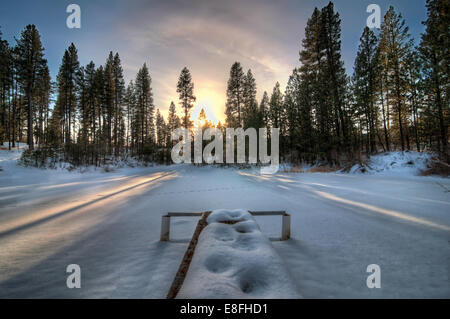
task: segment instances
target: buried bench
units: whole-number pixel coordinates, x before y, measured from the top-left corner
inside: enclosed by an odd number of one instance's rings
[[[282,216],[282,233],[281,240],[287,240],[290,236],[290,215],[283,211],[250,211],[236,209],[238,210],[217,210],[209,212],[169,213],[163,217],[161,240],[166,241],[170,240],[170,218],[175,217],[200,217],[196,228],[167,294],[166,299],[182,298],[184,299],[225,298],[295,298],[297,294],[285,266],[266,237],[262,234],[253,216]],[[277,274],[275,280],[273,274]]]
[[[170,241],[170,224],[171,218],[182,217],[201,217],[211,212],[168,212],[167,214],[162,216],[161,230],[160,241]],[[286,211],[248,211],[251,215],[256,216],[282,216],[282,225],[280,241],[284,241],[290,239],[290,214],[286,213]]]

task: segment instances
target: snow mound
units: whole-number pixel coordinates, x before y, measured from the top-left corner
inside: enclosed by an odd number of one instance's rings
[[[216,210],[211,213],[208,217],[207,220],[208,224],[217,223],[228,223],[244,221],[253,220],[253,218],[251,214],[244,210],[239,209],[233,210],[227,210],[224,209],[220,210]]]
[[[196,299],[215,298],[223,299],[236,298],[300,298],[295,288],[284,264],[279,256],[275,251],[271,243],[261,232],[256,222],[251,214],[244,210],[216,210],[211,213],[207,220],[208,224],[200,235],[191,264],[183,285],[178,294],[177,298],[192,298]]]
[[[409,151],[405,152],[389,152],[371,156],[369,162],[365,165],[357,164],[350,168],[349,173],[354,174],[389,175],[401,175],[405,176],[410,175],[419,175],[421,171],[423,171],[427,169],[432,160],[432,155],[429,153],[424,153]]]

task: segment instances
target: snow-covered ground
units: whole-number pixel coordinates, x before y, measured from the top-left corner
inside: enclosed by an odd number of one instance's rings
[[[371,156],[367,164],[362,166],[358,164],[354,165],[350,170],[349,173],[354,174],[362,173],[362,174],[399,176],[400,175],[407,176],[416,175],[420,175],[420,173],[427,170],[432,161],[432,157],[430,153],[423,153],[412,151],[408,151],[406,152],[393,152],[383,153]]]
[[[0,151],[0,229],[0,297],[99,298],[131,297],[140,298],[165,298],[196,225],[196,218],[179,218],[172,221],[171,242],[159,242],[161,216],[168,211],[190,211],[245,208],[251,210],[287,210],[291,215],[292,239],[284,242],[272,241],[272,245],[287,269],[296,291],[305,298],[349,297],[362,298],[438,298],[450,298],[450,180],[434,177],[319,173],[259,175],[259,170],[243,170],[209,167],[199,168],[183,165],[142,168],[123,168],[111,173],[99,171],[84,174],[16,167],[13,153]],[[281,229],[280,217],[255,217],[262,231],[269,238],[279,237]],[[81,289],[68,289],[66,268],[70,263],[81,266]],[[381,269],[381,289],[369,289],[366,285],[368,264],[378,264]]]

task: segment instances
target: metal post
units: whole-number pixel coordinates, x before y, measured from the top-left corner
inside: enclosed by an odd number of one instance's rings
[[[290,238],[290,217],[292,217],[288,214],[284,214],[282,217],[282,234],[281,239],[282,241],[287,240]]]
[[[160,240],[163,241],[169,241],[170,235],[170,216],[166,215],[164,216],[162,216],[161,233]]]

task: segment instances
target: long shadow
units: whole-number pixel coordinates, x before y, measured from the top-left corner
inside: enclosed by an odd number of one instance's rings
[[[135,296],[121,295],[119,291],[111,292],[113,296],[105,296],[101,286],[106,284],[100,279],[110,276],[111,281],[116,282],[121,280],[121,266],[130,264],[130,272],[137,272],[133,266],[133,261],[124,260],[119,265],[109,264],[107,260],[109,256],[102,256],[103,252],[98,252],[98,256],[89,258],[89,247],[91,243],[96,242],[103,236],[103,230],[83,237],[64,248],[48,256],[36,264],[29,267],[3,281],[0,280],[0,298],[10,299],[21,298],[77,298],[103,298],[108,297],[117,298],[147,298],[143,295]],[[156,256],[162,256],[170,246],[170,243],[155,241],[150,241],[150,247],[154,247],[151,255],[147,254],[139,255],[138,267],[144,277],[145,272],[159,266],[162,261]],[[69,274],[64,272],[68,264],[75,263],[80,265],[82,272],[82,289],[67,289],[65,280]],[[149,239],[146,231],[140,230],[145,236],[143,240]],[[180,261],[175,261],[172,267],[176,267]],[[99,297],[92,294],[96,291],[100,293]],[[114,296],[115,292],[120,295]]]
[[[110,198],[117,195],[131,190],[144,185],[152,183],[158,180],[173,174],[173,172],[168,172],[163,175],[158,177],[126,188],[90,201],[59,212],[50,216],[46,217],[40,219],[20,226],[15,227],[6,231],[0,233],[0,239],[16,233],[41,224],[62,216],[71,213],[75,211]]]
[[[7,194],[12,191],[13,193],[17,192],[17,189],[24,189],[37,187],[44,188],[48,188],[65,187],[73,185],[96,183],[100,184],[105,183],[119,179],[124,178],[122,179],[127,179],[140,176],[142,176],[138,174],[134,174],[132,175],[128,175],[124,177],[120,176],[114,176],[98,180],[91,180],[93,181],[87,180],[88,181],[82,180],[69,181],[51,180],[51,178],[48,182],[42,183],[34,183],[30,184],[18,185],[0,186],[0,194]]]
[[[3,208],[16,208],[19,201],[21,205],[28,206],[34,205],[34,199],[32,199],[27,202],[20,201],[20,199],[26,198],[25,194],[46,189],[47,191],[45,196],[47,199],[38,201],[37,205],[42,206],[46,206],[52,204],[58,197],[53,196],[56,194],[56,196],[60,195],[59,190],[65,187],[78,186],[82,184],[87,184],[83,187],[86,189],[98,187],[116,180],[116,178],[111,178],[99,180],[85,181],[55,183],[35,184],[30,184],[27,188],[23,189],[19,192],[16,190],[10,190],[2,193],[0,188],[0,194],[4,196],[0,198],[0,206]],[[123,178],[124,181],[134,178],[142,176],[143,175],[135,174],[133,175],[129,175]],[[93,184],[95,185],[88,185]],[[8,197],[5,199],[3,198]]]

